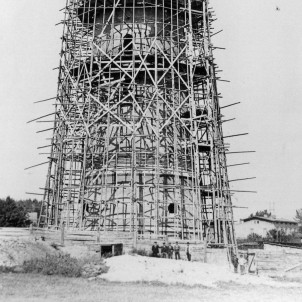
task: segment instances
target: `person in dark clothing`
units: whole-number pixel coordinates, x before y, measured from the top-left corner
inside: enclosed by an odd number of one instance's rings
[[[161,248],[162,257],[165,258],[167,257],[168,249],[166,245],[165,246],[165,242],[164,242],[162,247]]]
[[[167,248],[168,250],[168,258],[171,259],[172,259],[173,253],[173,246],[171,244],[170,242]]]
[[[236,255],[235,254],[232,258],[232,262],[234,267],[234,272],[237,273],[238,273],[238,269],[239,261]]]
[[[180,259],[180,246],[179,246],[177,241],[175,246],[174,247],[175,257],[176,261],[178,259]]]
[[[152,247],[152,257],[158,257],[159,251],[159,245],[158,247],[157,242],[154,242],[154,243]]]
[[[187,242],[186,253],[188,262],[189,261],[191,261],[191,256],[189,242]]]

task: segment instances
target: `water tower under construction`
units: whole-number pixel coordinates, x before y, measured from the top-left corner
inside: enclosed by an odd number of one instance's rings
[[[49,164],[40,226],[57,228],[63,225],[68,229],[108,232],[129,232],[143,237],[164,236],[188,240],[205,241],[226,246],[235,246],[232,207],[222,129],[222,123],[216,81],[215,65],[212,52],[211,33],[212,13],[208,7],[208,0],[68,0],[65,9],[57,98]]]

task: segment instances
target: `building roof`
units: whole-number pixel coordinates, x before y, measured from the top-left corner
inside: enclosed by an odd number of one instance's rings
[[[253,220],[259,220],[268,222],[273,223],[285,223],[298,225],[298,222],[291,220],[289,220],[281,218],[266,217],[258,216],[253,216],[242,220],[245,222],[247,222]]]

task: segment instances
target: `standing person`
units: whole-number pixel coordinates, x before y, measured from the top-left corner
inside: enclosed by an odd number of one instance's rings
[[[232,262],[234,267],[234,272],[237,273],[238,273],[238,258],[235,254],[232,258]]]
[[[165,258],[167,257],[167,254],[168,250],[166,244],[165,246],[165,242],[164,242],[162,247],[161,248],[162,257]]]
[[[158,257],[159,251],[159,245],[158,247],[157,242],[154,242],[154,243],[152,247],[152,257]]]
[[[171,259],[172,259],[173,253],[173,246],[171,244],[170,242],[167,248],[168,250],[168,258]]]
[[[178,259],[180,259],[180,246],[179,246],[177,241],[175,246],[174,247],[175,257],[176,261]]]
[[[191,261],[191,256],[189,242],[187,242],[186,253],[188,262],[189,261]]]
[[[246,261],[242,254],[241,254],[238,262],[239,262],[240,269],[240,273],[241,275],[245,274],[245,267]]]

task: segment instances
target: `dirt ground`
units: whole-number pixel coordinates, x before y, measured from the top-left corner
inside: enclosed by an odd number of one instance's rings
[[[159,283],[117,283],[107,282],[99,279],[91,281],[79,278],[67,278],[55,276],[31,275],[8,273],[10,274],[0,274],[0,301],[11,302],[21,301],[28,302],[42,301],[48,302],[52,301],[73,302],[83,301],[88,302],[106,301],[111,302],[145,302],[150,301],[154,302],[159,301],[163,302],[170,301],[201,302],[205,301],[209,302],[218,302],[228,301],[233,302],[243,301],[247,302],[276,301],[300,301],[302,293],[302,287],[287,288],[278,288],[269,286],[257,285],[237,285],[234,283],[220,283],[215,289],[201,286],[196,286],[192,287],[181,285],[166,285]]]

